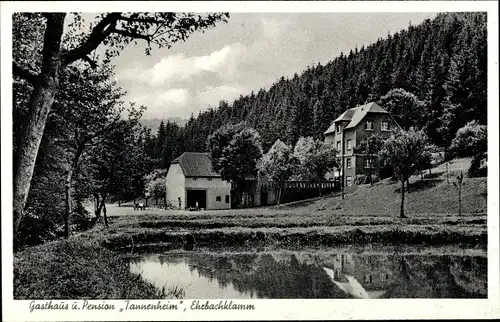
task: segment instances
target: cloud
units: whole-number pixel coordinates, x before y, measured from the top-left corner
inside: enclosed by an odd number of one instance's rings
[[[292,22],[289,16],[282,14],[281,16],[277,17],[273,15],[267,14],[260,14],[260,21],[262,25],[263,31],[263,36],[273,39],[277,39],[281,35],[288,29]]]
[[[233,73],[235,64],[237,63],[237,58],[241,55],[245,47],[238,43],[228,45],[207,55],[201,56],[187,56],[183,53],[167,56],[162,59],[150,68],[127,68],[116,77],[120,80],[138,81],[152,86],[159,87],[163,85],[175,83],[188,80],[195,75],[205,72],[213,72],[218,73],[226,77],[231,77]]]
[[[139,104],[143,104],[147,106],[163,106],[167,104],[177,104],[181,105],[186,103],[188,99],[188,93],[189,93],[188,89],[183,88],[181,89],[171,89],[159,94],[157,93],[153,93],[145,94],[134,96],[131,100],[136,102]]]
[[[159,94],[158,100],[171,103],[182,104],[186,103],[188,98],[188,90],[183,88],[184,89],[172,89],[160,95]]]

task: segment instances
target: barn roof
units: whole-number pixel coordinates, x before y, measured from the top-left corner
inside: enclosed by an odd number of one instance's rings
[[[211,162],[209,153],[191,152],[185,152],[172,161],[171,164],[179,164],[183,172],[186,177],[220,177],[220,174],[213,170]]]
[[[357,126],[366,115],[368,113],[377,113],[390,114],[388,112],[374,102],[373,102],[353,108],[349,109],[343,113],[337,118],[333,122],[324,134],[334,133],[336,123],[342,121],[349,121],[348,125],[344,128],[347,129],[352,128]]]

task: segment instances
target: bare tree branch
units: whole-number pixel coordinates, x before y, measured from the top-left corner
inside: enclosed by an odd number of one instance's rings
[[[25,69],[15,62],[13,62],[13,75],[21,78],[33,84],[37,81],[38,75],[35,74],[26,69]]]
[[[111,32],[117,34],[124,36],[136,39],[143,39],[149,42],[151,41],[151,39],[149,35],[144,35],[137,33],[124,30],[116,29],[115,29]]]
[[[87,41],[82,44],[78,47],[68,52],[64,55],[63,62],[64,65],[67,65],[77,60],[82,59],[96,49],[102,42],[105,38],[109,36],[114,29],[114,26],[117,22],[121,15],[120,13],[114,13],[110,13],[101,20],[92,30]]]
[[[105,133],[115,129],[119,124],[120,119],[118,118],[113,119],[112,123],[111,123],[97,131],[93,133],[91,133],[85,136],[82,141],[84,145],[89,143],[89,142]]]
[[[136,17],[138,18],[132,17],[128,17],[122,16],[118,19],[121,20],[129,22],[148,23],[149,23],[153,24],[161,22],[157,19],[152,17],[141,17],[143,18]]]
[[[97,68],[97,63],[93,60],[87,55],[85,56],[83,56],[82,59],[88,63],[89,63],[89,64],[93,69]]]

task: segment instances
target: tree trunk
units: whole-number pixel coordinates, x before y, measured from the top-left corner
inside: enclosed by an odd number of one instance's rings
[[[95,217],[98,218],[100,217],[100,213],[99,194],[94,192],[94,209]]]
[[[280,205],[281,201],[282,187],[282,185],[280,184],[278,185],[277,194],[277,205]]]
[[[121,207],[121,201],[119,197],[118,200],[118,206]]]
[[[318,185],[319,193],[319,197],[322,197],[322,181],[323,180],[319,179],[319,187]]]
[[[101,212],[103,208],[104,204],[104,203],[101,199],[101,203],[99,205],[95,214],[95,215],[98,220],[101,216]]]
[[[67,172],[65,184],[65,209],[64,236],[65,238],[69,238],[70,232],[70,218],[72,211],[71,185],[73,170],[72,166]]]
[[[72,212],[72,196],[71,192],[72,186],[72,177],[76,170],[77,170],[78,162],[82,153],[84,148],[84,143],[78,147],[69,169],[68,169],[66,177],[65,186],[65,230],[64,234],[65,238],[68,238],[70,234],[70,220]]]
[[[48,16],[44,38],[42,70],[35,83],[34,88],[29,100],[26,121],[21,131],[22,140],[19,140],[19,145],[14,153],[13,194],[14,235],[16,233],[21,222],[29,191],[39,147],[44,132],[46,121],[54,100],[59,84],[60,71],[62,64],[62,60],[60,54],[60,46],[64,25],[65,13],[53,13]]]
[[[460,185],[458,192],[459,196],[459,216],[461,216],[462,205],[461,198],[461,191],[462,189]]]
[[[101,203],[100,203],[96,212],[96,218],[100,218],[101,212],[102,210],[105,206],[105,198],[104,196],[101,200]]]
[[[109,227],[107,216],[107,213],[105,204],[104,203],[103,210],[103,215],[105,227]]]
[[[100,208],[101,208],[103,212],[104,222],[105,226],[108,227],[107,214],[106,206],[105,203],[107,195],[107,191],[102,191],[101,194],[101,199],[102,197],[101,204]]]
[[[400,218],[407,218],[404,213],[404,206],[405,188],[405,179],[402,179],[401,182],[402,183],[401,190],[401,199],[400,214]]]
[[[370,159],[369,164],[369,171],[370,181],[370,185],[373,185],[373,180],[372,176],[373,172],[372,167],[372,163]]]

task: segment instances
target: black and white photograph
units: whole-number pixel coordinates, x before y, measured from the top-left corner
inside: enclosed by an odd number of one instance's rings
[[[189,319],[189,315],[214,319],[294,318],[312,316],[322,319],[370,317],[371,307],[375,317],[500,317],[499,299],[498,126],[498,3],[483,1],[462,2],[464,9],[449,2],[424,1],[406,8],[403,1],[372,4],[368,1],[347,4],[298,2],[253,3],[203,3],[197,5],[141,2],[122,6],[63,2],[30,7],[17,2],[2,6],[2,52],[2,267],[4,308],[10,305],[8,320],[149,319]],[[269,312],[276,305],[283,313]]]

